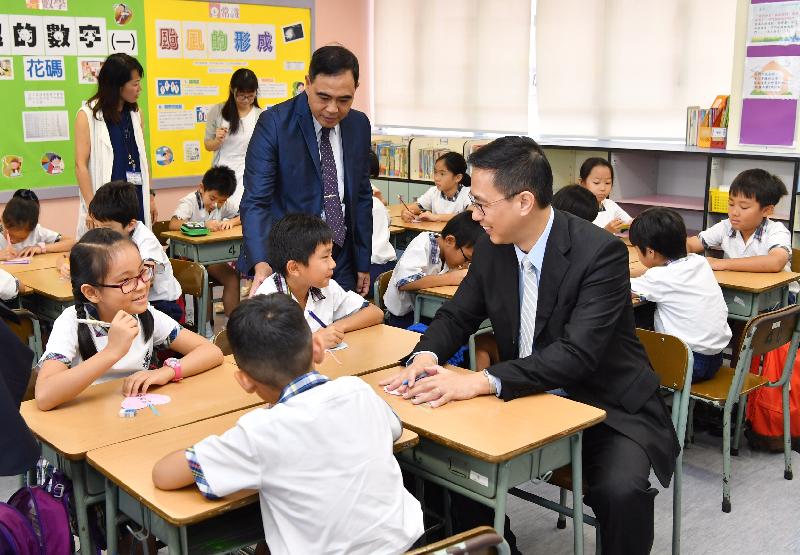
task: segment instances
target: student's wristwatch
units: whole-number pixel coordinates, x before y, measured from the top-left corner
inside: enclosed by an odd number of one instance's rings
[[[182,380],[182,370],[181,361],[176,358],[169,358],[164,361],[164,365],[169,367],[173,369],[175,374],[171,382],[178,382]]]

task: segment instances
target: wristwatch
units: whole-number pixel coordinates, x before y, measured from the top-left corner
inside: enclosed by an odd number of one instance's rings
[[[175,374],[171,382],[178,382],[182,380],[182,368],[180,359],[174,358],[169,358],[164,361],[164,365],[169,367],[173,369]]]
[[[484,368],[483,373],[487,380],[489,385],[489,391],[491,395],[497,395],[497,390],[495,386],[495,383],[488,371],[489,370],[485,369]]]

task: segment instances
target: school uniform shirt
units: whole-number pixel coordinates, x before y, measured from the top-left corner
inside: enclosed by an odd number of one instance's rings
[[[155,264],[153,281],[148,296],[148,301],[175,301],[182,295],[182,288],[174,276],[172,266],[166,253],[156,237],[142,222],[138,222],[130,237],[136,245],[144,262],[150,261]]]
[[[454,196],[448,197],[435,186],[431,187],[417,199],[417,203],[422,210],[429,211],[434,214],[457,214],[467,209],[472,204],[469,198],[470,188],[460,184]]]
[[[389,215],[388,210],[379,199],[372,197],[372,204],[373,229],[372,238],[372,247],[371,264],[385,264],[396,259],[396,252],[390,242],[389,225]]]
[[[38,246],[40,243],[51,244],[58,242],[61,238],[61,234],[57,232],[44,227],[40,224],[37,224],[28,236],[22,241],[18,243],[12,243],[11,247],[18,252],[25,248],[29,247]],[[6,249],[8,245],[4,227],[0,226],[0,249]]]
[[[225,496],[244,489],[258,490],[265,537],[272,555],[324,553],[328,555],[358,555],[393,554],[405,552],[424,531],[420,503],[404,489],[399,466],[392,452],[393,442],[401,433],[401,423],[388,405],[362,380],[348,376],[329,381],[314,371],[297,378],[285,388],[278,403],[271,408],[258,408],[242,416],[235,426],[220,436],[209,436],[185,452],[199,490],[208,497]]]
[[[12,299],[18,295],[19,283],[17,279],[7,271],[0,269],[0,300],[6,301]]]
[[[650,268],[641,277],[631,278],[631,289],[646,300],[656,303],[654,322],[656,331],[676,336],[687,344],[692,351],[706,355],[714,355],[720,353],[728,344],[731,338],[731,331],[727,322],[728,310],[720,287],[707,260],[702,255],[690,254],[686,257],[671,261],[664,266]]]
[[[704,247],[722,249],[724,253],[724,258],[741,258],[766,255],[774,248],[780,248],[786,251],[789,256],[783,271],[791,271],[792,242],[790,233],[783,223],[764,218],[749,239],[745,243],[741,233],[733,228],[729,219],[724,219],[710,228],[700,232],[699,237]],[[800,285],[796,282],[792,282],[789,287],[791,292],[796,293],[800,290]]]
[[[618,218],[626,224],[630,224],[633,219],[630,215],[615,202],[609,198],[606,198],[600,205],[598,214],[593,223],[599,227],[603,228],[613,220]]]
[[[394,269],[384,297],[384,303],[389,311],[396,316],[403,316],[414,310],[414,296],[413,292],[401,291],[399,288],[406,284],[416,281],[426,276],[442,274],[450,270],[441,258],[440,249],[437,240],[437,234],[430,232],[424,232],[415,237],[408,245]]]
[[[319,330],[322,326],[314,317],[315,316],[327,326],[360,310],[369,304],[364,298],[352,291],[346,291],[334,280],[330,278],[328,286],[321,288],[310,288],[304,314],[307,323],[313,333]],[[297,302],[297,298],[290,292],[288,285],[282,274],[275,272],[262,283],[257,290],[255,294],[269,294],[277,292],[288,294]]]
[[[94,382],[95,384],[126,377],[138,371],[149,369],[154,349],[166,349],[179,334],[181,326],[168,316],[152,307],[148,307],[148,311],[152,314],[154,323],[153,334],[149,340],[145,339],[141,325],[139,334],[134,340],[127,354],[118,361],[103,375]],[[46,360],[56,360],[72,368],[82,362],[78,344],[78,327],[76,306],[69,306],[55,321],[44,352],[39,363],[40,367]],[[98,352],[104,349],[108,342],[108,328],[89,325],[92,339]],[[86,305],[87,318],[97,318],[93,305]]]
[[[220,206],[213,208],[210,212],[206,210],[200,193],[196,191],[187,195],[180,200],[173,216],[180,220],[185,221],[198,222],[230,220],[238,216],[238,209],[234,203],[229,199]]]

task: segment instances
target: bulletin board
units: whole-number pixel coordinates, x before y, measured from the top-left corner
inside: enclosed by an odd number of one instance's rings
[[[74,121],[81,104],[96,92],[96,75],[103,61],[110,53],[123,52],[144,60],[144,22],[144,0],[125,0],[124,4],[107,0],[1,0],[0,5],[0,96],[2,119],[0,134],[0,190],[13,190],[19,188],[42,188],[77,184],[74,172]],[[139,104],[146,114],[147,92],[143,91]]]
[[[263,109],[289,99],[304,80],[311,53],[311,9],[243,4],[210,3],[179,0],[147,0],[145,17],[147,58],[146,73],[150,119],[147,127],[150,139],[149,156],[153,178],[168,178],[201,175],[210,167],[214,153],[204,151],[203,142],[207,114],[210,107],[227,99],[231,74],[240,67],[246,67],[254,71],[259,79],[259,104]]]

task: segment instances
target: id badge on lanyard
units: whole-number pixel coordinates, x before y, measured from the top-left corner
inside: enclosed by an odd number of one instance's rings
[[[126,181],[132,184],[139,186],[143,186],[143,178],[141,172],[131,171],[126,171]]]

